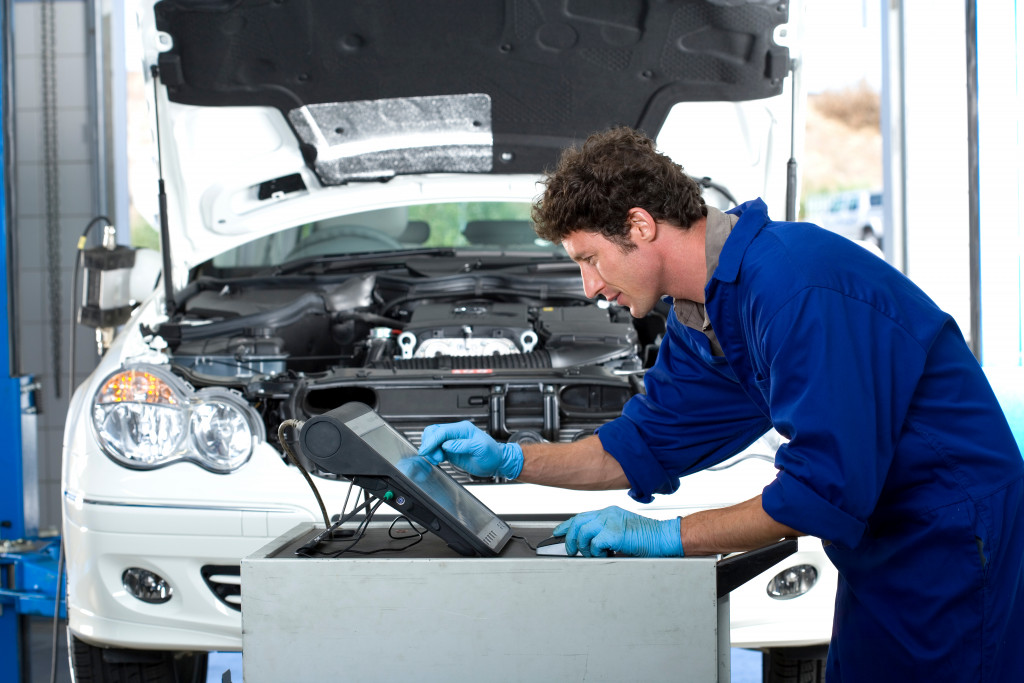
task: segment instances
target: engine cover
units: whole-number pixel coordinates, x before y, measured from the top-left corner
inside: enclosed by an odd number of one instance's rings
[[[539,340],[531,322],[529,306],[520,304],[498,303],[430,304],[418,307],[397,339],[402,359],[418,358],[505,355],[531,353]]]

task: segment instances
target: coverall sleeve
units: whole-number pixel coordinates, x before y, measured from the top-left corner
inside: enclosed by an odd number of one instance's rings
[[[877,505],[917,383],[925,365],[926,351],[912,334],[868,302],[825,287],[810,287],[797,292],[763,327],[762,339],[752,341],[755,382],[766,396],[775,428],[790,439],[776,454],[777,477],[763,491],[762,508],[778,522],[849,548],[856,546],[866,529],[865,522]]]
[[[771,428],[771,423],[746,395],[724,360],[710,358],[706,338],[699,332],[685,327],[671,314],[656,363],[645,375],[646,395],[633,396],[626,404],[620,417],[602,426],[597,433],[605,450],[619,461],[630,483],[629,495],[640,502],[651,502],[654,493],[668,494],[678,489],[680,477],[716,464],[737,453]]]

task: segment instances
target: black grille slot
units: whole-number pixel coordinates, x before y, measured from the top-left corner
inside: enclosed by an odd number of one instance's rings
[[[232,609],[240,612],[241,608],[240,565],[204,565],[201,569],[202,578],[208,587],[222,603]]]
[[[429,358],[399,359],[392,361],[394,369],[415,370],[469,370],[492,369],[498,370],[509,369],[546,369],[552,367],[550,355],[546,350],[539,350],[525,354],[514,354],[479,356],[437,356]]]
[[[618,415],[632,394],[631,389],[622,386],[592,385],[582,384],[564,387],[560,392],[561,406],[566,415],[585,417],[607,416],[610,418]]]

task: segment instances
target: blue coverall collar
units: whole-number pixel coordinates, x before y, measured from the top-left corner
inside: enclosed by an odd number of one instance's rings
[[[746,202],[726,212],[740,217],[724,245],[719,257],[718,266],[706,288],[706,292],[714,280],[732,283],[736,281],[745,251],[759,232],[770,220],[767,214],[767,206],[761,199],[757,198]]]

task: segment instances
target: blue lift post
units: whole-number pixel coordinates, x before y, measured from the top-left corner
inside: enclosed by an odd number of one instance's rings
[[[0,683],[22,683],[29,680],[26,629],[27,615],[54,616],[58,593],[63,597],[63,588],[59,568],[59,539],[39,539],[36,422],[32,377],[12,377],[10,306],[11,287],[9,230],[6,193],[7,187],[6,141],[0,136],[0,282],[4,289],[0,299],[0,427],[3,442],[0,446]],[[4,131],[7,112],[5,77],[7,71],[6,26],[9,16],[0,11],[0,98],[0,131]],[[62,599],[58,611],[65,613]]]

